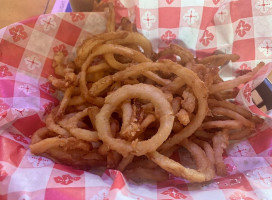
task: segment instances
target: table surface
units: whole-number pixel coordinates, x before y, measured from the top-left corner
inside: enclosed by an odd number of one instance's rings
[[[4,27],[15,22],[21,21],[29,18],[32,17],[47,13],[50,13],[55,3],[55,0],[0,0],[0,28]]]

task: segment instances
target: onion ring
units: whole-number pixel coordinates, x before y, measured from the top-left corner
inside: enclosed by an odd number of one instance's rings
[[[245,118],[241,115],[240,114],[229,109],[224,108],[220,107],[213,107],[211,111],[214,115],[221,115],[226,116],[230,118],[234,119],[240,122],[245,126],[250,128],[254,128],[255,126],[255,124],[247,119]]]
[[[128,33],[123,31],[118,32],[104,33],[103,33],[98,36],[94,36],[91,38],[84,41],[81,46],[78,47],[77,51],[77,55],[75,59],[75,63],[77,67],[81,67],[81,66],[87,58],[90,53],[93,49],[95,47],[102,44],[106,41],[110,40],[119,39],[126,37]]]
[[[166,141],[161,148],[162,150],[165,149],[165,150],[179,143],[184,139],[192,135],[195,130],[200,126],[208,110],[207,100],[208,92],[206,87],[203,82],[199,79],[195,73],[190,70],[170,61],[166,62],[160,63],[151,63],[149,62],[145,63],[141,63],[137,65],[130,67],[125,70],[117,72],[113,75],[107,76],[98,81],[99,82],[94,83],[90,89],[91,93],[99,92],[95,94],[97,95],[101,92],[97,90],[97,85],[103,85],[106,89],[113,81],[121,81],[130,77],[134,77],[140,75],[144,71],[154,71],[158,70],[175,73],[178,76],[183,79],[183,83],[185,83],[192,88],[193,93],[198,101],[198,112],[188,125],[178,133],[177,133]]]
[[[125,101],[127,102],[124,102],[121,106],[123,116],[122,117],[122,125],[120,133],[119,132],[120,137],[124,137],[123,136],[124,131],[129,124],[130,123],[133,111],[132,109],[131,102],[129,101]]]
[[[102,106],[104,102],[101,98],[98,99],[89,94],[88,89],[86,83],[86,76],[88,67],[96,56],[108,53],[117,53],[131,58],[138,62],[150,62],[151,60],[147,58],[142,54],[141,53],[136,51],[119,45],[105,44],[96,48],[94,52],[88,56],[88,57],[81,67],[80,86],[81,91],[84,98],[91,103],[92,103],[98,106]]]
[[[171,106],[164,96],[161,90],[153,86],[148,85],[144,84],[139,84],[135,85],[126,85],[120,88],[109,95],[106,98],[104,106],[101,109],[96,119],[96,125],[98,133],[99,138],[105,143],[112,149],[123,155],[125,157],[129,154],[131,154],[139,156],[155,150],[165,141],[170,134],[173,124],[174,119],[173,112]],[[157,133],[151,139],[144,141],[140,141],[133,144],[122,139],[112,137],[110,129],[109,119],[112,113],[117,107],[120,103],[128,99],[133,99],[131,98],[149,99],[153,103],[155,107],[158,111],[160,115],[160,126]]]
[[[69,104],[69,102],[71,98],[74,88],[74,86],[70,86],[72,87],[67,88],[64,94],[64,96],[59,106],[59,110],[58,108],[57,112],[55,116],[55,119],[58,119],[62,117],[66,109]]]
[[[149,40],[141,34],[137,32],[129,32],[127,36],[125,38],[121,39],[112,40],[105,43],[111,44],[126,45],[135,44],[140,46],[143,50],[145,55],[149,58],[151,58],[153,50],[152,51],[152,46]]]
[[[49,131],[50,130],[46,127],[42,127],[44,128],[41,128],[34,132],[32,136],[31,137],[31,144],[34,144],[44,139],[48,135]]]
[[[243,126],[244,125],[240,122],[236,120],[221,120],[223,121],[219,120],[221,121],[210,121],[202,123],[201,128],[205,129],[218,128],[235,129],[241,129]]]
[[[96,131],[92,131],[76,127],[80,119],[84,118],[84,117],[88,116],[88,108],[87,108],[82,111],[77,113],[68,120],[67,125],[66,127],[73,136],[78,139],[84,140],[89,142],[93,142],[98,141],[98,136]]]
[[[66,137],[70,135],[68,131],[61,127],[57,124],[56,124],[53,116],[53,112],[54,114],[57,108],[58,110],[58,107],[57,107],[49,114],[48,115],[45,120],[46,125],[49,130],[58,134],[62,136]]]
[[[221,82],[217,84],[211,86],[209,90],[209,93],[212,94],[222,91],[232,89],[240,85],[241,84],[251,80],[252,78],[265,64],[264,62],[260,62],[252,71],[244,75],[240,76],[233,80]]]
[[[186,63],[194,63],[194,57],[192,53],[188,50],[178,45],[174,44],[170,44],[170,46],[159,52],[158,56],[159,58],[168,55],[176,55],[180,57],[181,59],[180,63],[183,65],[186,65]]]
[[[226,149],[229,143],[229,141],[228,134],[226,129],[222,130],[224,131],[217,132],[214,136],[212,140],[213,144],[213,148],[215,153],[215,163],[216,171],[218,175],[223,176],[227,174],[226,166],[225,166],[222,155],[223,154],[223,150]]]
[[[214,55],[206,57],[200,60],[198,60],[198,63],[203,64],[207,64],[211,66],[221,66],[227,62],[230,61],[234,62],[240,59],[240,56],[236,54],[216,54],[218,55]]]
[[[162,168],[176,176],[185,178],[190,181],[193,182],[202,182],[211,180],[215,175],[210,162],[205,153],[200,147],[186,139],[184,139],[182,143],[182,144],[192,155],[193,156],[200,171],[184,167],[184,166],[177,162],[157,152],[158,151],[152,152],[147,154],[148,158],[150,159]]]

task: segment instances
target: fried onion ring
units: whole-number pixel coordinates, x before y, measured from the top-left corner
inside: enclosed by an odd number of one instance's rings
[[[193,158],[195,159],[198,170],[187,168],[175,161],[162,154],[158,153],[157,151],[149,153],[147,155],[150,159],[162,168],[169,172],[170,172],[176,176],[185,178],[190,181],[193,182],[201,182],[208,181],[214,178],[215,174],[211,164],[205,153],[199,146],[192,142],[186,139],[184,139],[182,143],[183,146],[191,153]]]
[[[121,154],[125,157],[129,154],[131,154],[139,156],[155,150],[163,143],[170,134],[173,124],[174,119],[173,112],[170,104],[163,95],[162,91],[157,88],[156,87],[144,84],[138,84],[134,85],[126,85],[120,88],[112,93],[106,97],[105,103],[101,110],[97,116],[96,121],[96,125],[98,133],[99,138],[111,148]],[[110,127],[109,120],[112,113],[117,107],[120,103],[128,99],[132,99],[133,98],[148,99],[153,103],[156,109],[160,115],[160,126],[157,133],[153,137],[148,140],[131,143],[119,138],[114,138],[110,133]]]

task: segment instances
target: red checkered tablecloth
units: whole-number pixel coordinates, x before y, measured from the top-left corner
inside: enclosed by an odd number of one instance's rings
[[[75,53],[75,49],[88,35],[101,33],[105,31],[106,20],[104,13],[59,13],[55,14],[44,15],[13,24],[0,30],[0,199],[23,199],[27,200],[34,199],[96,200],[101,199],[182,199],[221,199],[238,200],[272,199],[272,123],[269,117],[265,125],[256,128],[257,134],[245,140],[231,143],[224,156],[229,174],[227,177],[219,177],[211,182],[199,184],[188,183],[182,179],[171,176],[167,182],[136,184],[125,179],[120,172],[113,170],[107,170],[100,177],[95,171],[89,172],[74,169],[70,167],[57,164],[46,158],[32,155],[29,150],[30,136],[39,128],[45,125],[43,121],[45,116],[57,102],[58,92],[51,87],[46,78],[54,72],[51,66],[54,53],[61,51],[71,59]],[[272,62],[272,0],[213,0],[209,1],[199,0],[134,0],[120,0],[116,2],[117,21],[123,16],[127,16],[136,23],[138,30],[151,40],[154,49],[158,50],[173,42],[186,46],[198,57],[209,55],[217,51],[225,53],[238,53],[242,58],[237,62],[228,64],[222,68],[221,73],[225,80],[236,75],[243,69],[251,69],[260,61],[267,63]],[[241,88],[237,101],[245,105],[253,112],[264,115],[253,103],[251,97],[251,90],[259,84],[272,69],[272,64],[267,64],[264,70],[257,75],[252,81]],[[187,159],[178,154],[176,156]]]

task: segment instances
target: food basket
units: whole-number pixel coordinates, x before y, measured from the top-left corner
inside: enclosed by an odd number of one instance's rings
[[[60,51],[69,58],[75,55],[75,50],[87,36],[102,33],[106,28],[106,18],[104,12],[94,13],[74,12],[43,15],[10,25],[0,30],[0,199],[81,199],[95,200],[102,199],[187,199],[227,199],[231,200],[246,199],[271,199],[272,195],[272,142],[272,123],[268,112],[264,112],[255,105],[254,95],[258,95],[260,106],[266,105],[267,110],[271,109],[267,96],[272,96],[269,92],[263,94],[264,87],[271,92],[272,48],[272,2],[267,0],[230,1],[205,1],[149,0],[125,1],[115,0],[116,19],[119,23],[122,16],[126,16],[135,23],[138,30],[150,40],[155,50],[159,50],[173,43],[184,45],[192,51],[196,57],[202,57],[216,52],[227,53],[236,53],[240,55],[240,60],[234,63],[229,63],[223,66],[220,73],[225,80],[238,75],[244,70],[254,68],[261,60],[267,65],[248,83],[241,88],[236,100],[248,108],[251,112],[266,117],[265,125],[257,127],[256,134],[246,139],[231,144],[224,154],[224,159],[229,175],[225,177],[218,177],[213,181],[202,183],[191,183],[171,175],[168,181],[153,183],[144,183],[138,184],[128,180],[117,170],[107,170],[99,175],[94,168],[91,172],[74,169],[70,167],[58,164],[46,158],[32,155],[29,149],[31,135],[39,128],[44,126],[44,117],[58,102],[57,98],[60,94],[49,84],[47,77],[53,73],[52,64],[54,54]]]

